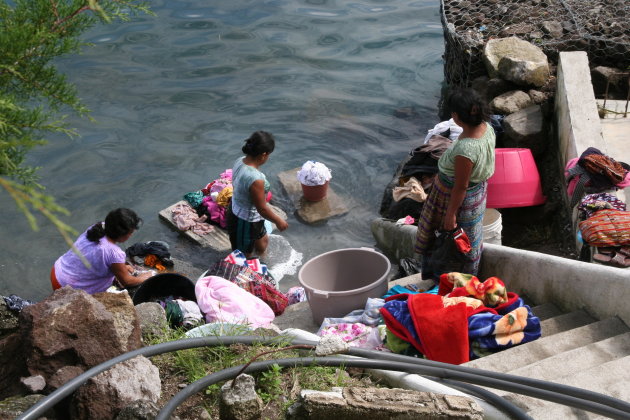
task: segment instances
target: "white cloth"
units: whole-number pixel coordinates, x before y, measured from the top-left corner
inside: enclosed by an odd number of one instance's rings
[[[297,177],[300,183],[307,186],[314,186],[323,185],[331,179],[331,171],[323,163],[314,161],[306,161],[303,165],[300,171],[297,172]]]
[[[425,145],[433,135],[440,135],[446,131],[450,129],[449,137],[452,141],[456,140],[463,131],[463,128],[457,125],[452,118],[447,121],[443,121],[434,126],[434,128],[429,130],[424,140]]]
[[[203,316],[198,305],[194,301],[175,299],[174,301],[178,304],[182,312],[183,318],[183,325],[186,327],[191,327],[203,323]]]

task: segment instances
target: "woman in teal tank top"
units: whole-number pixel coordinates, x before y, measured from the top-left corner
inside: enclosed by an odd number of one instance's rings
[[[246,155],[238,158],[234,163],[232,176],[233,194],[231,202],[227,212],[227,227],[231,244],[233,250],[238,249],[245,253],[248,258],[254,255],[264,256],[268,243],[268,237],[263,221],[268,220],[275,224],[279,231],[284,231],[288,226],[287,222],[279,216],[267,205],[266,198],[269,188],[269,184],[265,176],[259,169],[268,159],[275,147],[275,140],[270,133],[263,131],[255,131],[246,141],[241,151]]]
[[[448,98],[447,103],[456,124],[464,129],[455,142],[440,158],[438,162],[439,172],[435,179],[431,192],[424,205],[420,216],[416,238],[415,252],[423,257],[423,277],[438,280],[441,273],[432,272],[426,265],[431,255],[436,231],[451,231],[458,227],[464,228],[473,249],[466,256],[464,265],[459,261],[448,262],[447,267],[452,264],[452,269],[445,272],[456,271],[477,275],[482,250],[483,218],[486,206],[487,182],[494,172],[495,158],[495,133],[488,121],[489,111],[487,106],[477,93],[470,89],[464,89],[453,92]]]

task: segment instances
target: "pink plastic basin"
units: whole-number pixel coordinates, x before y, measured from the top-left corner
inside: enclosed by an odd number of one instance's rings
[[[494,175],[488,181],[488,194],[486,206],[490,208],[506,208],[532,206],[543,204],[547,199],[543,194],[538,170],[530,149],[524,148],[496,148],[495,153],[496,162]]]

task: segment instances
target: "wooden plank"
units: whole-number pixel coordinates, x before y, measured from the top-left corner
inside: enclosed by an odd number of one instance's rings
[[[159,217],[170,227],[199,245],[204,248],[210,248],[220,252],[231,251],[231,247],[228,234],[226,230],[219,227],[220,226],[213,225],[213,231],[205,235],[199,235],[190,231],[180,231],[171,218],[173,208],[179,204],[189,204],[184,199],[164,209],[159,212]],[[279,208],[270,204],[271,209],[286,220],[287,216],[286,213]]]
[[[339,195],[335,192],[329,184],[327,195],[323,200],[316,202],[309,202],[304,199],[300,183],[297,178],[297,173],[301,168],[296,168],[278,174],[279,180],[295,206],[297,215],[306,223],[310,224],[324,221],[332,217],[347,213],[348,209]]]

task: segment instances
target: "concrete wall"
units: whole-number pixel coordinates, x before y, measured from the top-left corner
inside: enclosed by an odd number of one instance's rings
[[[552,302],[565,311],[570,311],[583,308],[596,318],[601,319],[618,315],[625,323],[630,325],[630,271],[613,267],[572,260],[545,254],[497,245],[485,244],[484,248],[479,277],[481,281],[495,275],[503,280],[510,291],[525,295],[537,304]]]
[[[375,219],[371,224],[371,230],[378,247],[388,258],[397,263],[404,258],[410,258],[414,257],[415,236],[418,227],[414,225],[397,225],[393,222],[380,219]]]
[[[589,146],[594,146],[598,148],[604,153],[608,153],[602,133],[602,129],[597,109],[597,105],[593,91],[587,54],[582,51],[574,52],[560,52],[557,73],[557,88],[555,100],[555,114],[560,153],[563,165],[571,159],[577,157]]]
[[[596,318],[603,319],[612,316],[619,316],[630,326],[630,270],[583,262],[525,250],[490,244],[484,244],[479,277],[482,281],[493,276],[501,278],[506,284],[509,290],[527,296],[536,304],[551,302],[566,311],[584,308]],[[413,255],[413,244],[415,240],[415,226],[398,226],[392,222],[377,218],[371,225],[378,247],[390,258],[396,261],[400,258]]]

